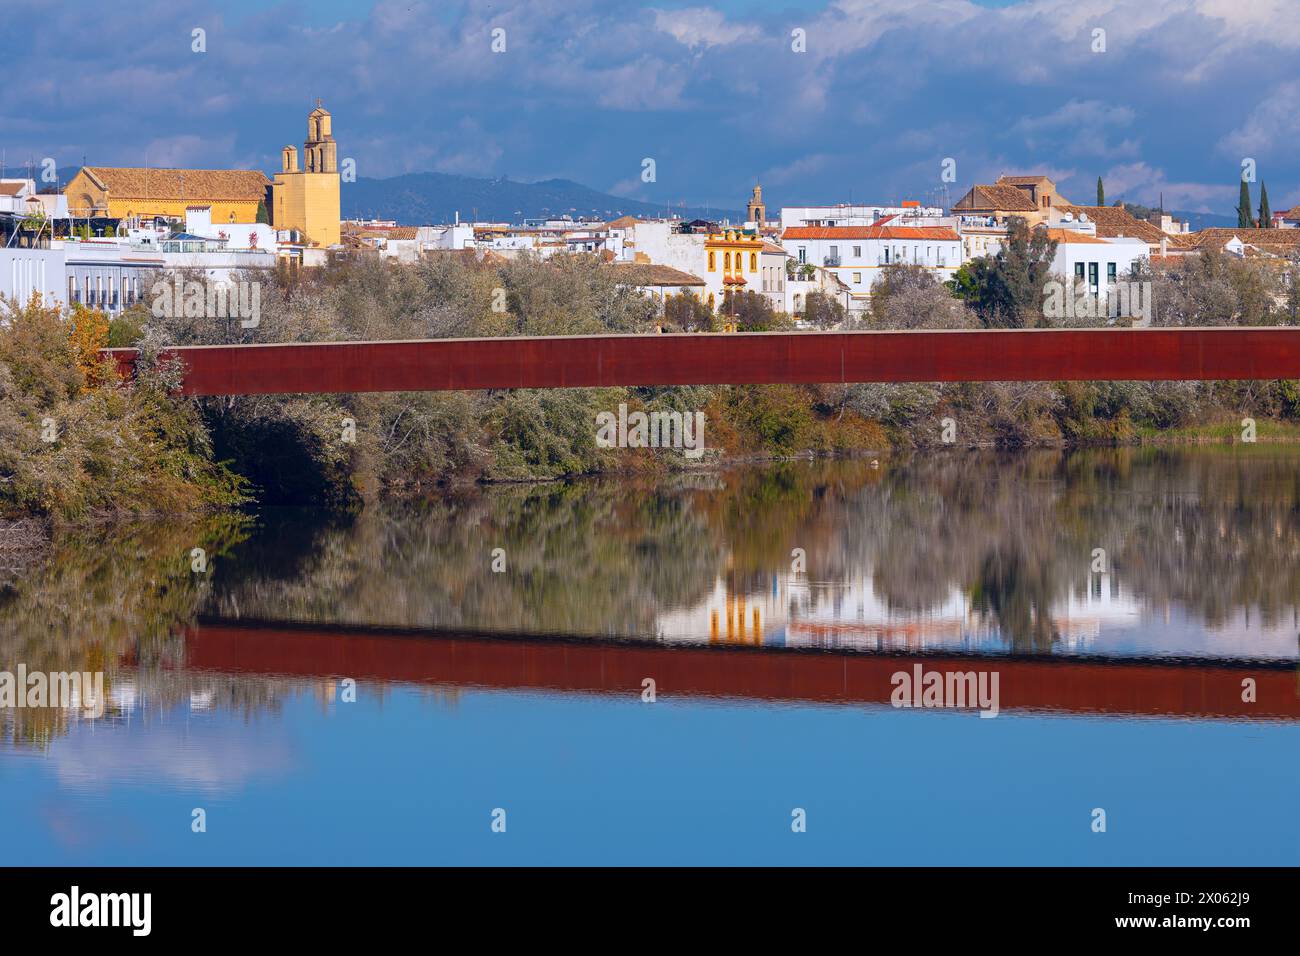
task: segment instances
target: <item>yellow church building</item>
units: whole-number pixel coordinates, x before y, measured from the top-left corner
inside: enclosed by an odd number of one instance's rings
[[[337,162],[337,149],[331,127],[331,114],[322,108],[319,100],[308,118],[308,135],[304,144],[301,168],[296,148],[289,144],[282,149],[282,167],[272,187],[273,195],[272,221],[277,229],[298,229],[307,244],[324,247],[340,243],[340,179]]]
[[[146,219],[165,217],[183,220],[188,206],[211,206],[213,223],[256,223],[259,203],[264,203],[271,183],[261,171],[158,168],[90,167],[81,167],[65,190],[70,215],[79,218]]]
[[[285,146],[282,151],[282,168],[272,183],[261,171],[130,167],[82,167],[65,189],[70,215],[78,218],[143,219],[165,217],[183,221],[188,207],[210,206],[213,223],[258,223],[259,206],[275,230],[298,230],[304,245],[322,247],[340,244],[340,179],[330,113],[321,107],[319,99],[308,117],[308,136],[304,144],[301,168],[295,146]]]

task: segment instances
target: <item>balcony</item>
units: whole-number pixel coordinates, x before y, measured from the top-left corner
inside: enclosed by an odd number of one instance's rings
[[[837,267],[841,266],[841,257],[837,256],[826,256],[823,260],[823,267]]]

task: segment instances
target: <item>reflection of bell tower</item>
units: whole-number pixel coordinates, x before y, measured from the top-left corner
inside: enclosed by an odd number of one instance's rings
[[[762,198],[761,185],[754,185],[752,195],[747,205],[747,221],[751,221],[755,223],[757,227],[762,228],[765,224],[765,206]]]

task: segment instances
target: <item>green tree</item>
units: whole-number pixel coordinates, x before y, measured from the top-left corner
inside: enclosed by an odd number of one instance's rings
[[[846,309],[837,299],[825,293],[819,292],[809,292],[805,298],[804,319],[819,329],[826,330],[835,328],[842,324],[846,317]]]
[[[1253,228],[1255,224],[1252,216],[1250,191],[1248,183],[1243,179],[1240,185],[1239,203],[1237,207],[1239,228]]]
[[[748,290],[737,292],[729,292],[725,294],[722,312],[727,319],[735,322],[738,331],[768,331],[787,325],[777,313],[765,295]]]
[[[713,324],[713,314],[706,303],[697,296],[684,292],[679,294],[666,296],[664,300],[664,325],[684,332],[710,331]]]
[[[1105,206],[1105,196],[1102,178],[1099,176],[1097,180],[1097,185],[1096,206]]]
[[[256,222],[262,224],[270,224],[269,214],[264,200],[259,200],[256,215]]]
[[[1259,213],[1259,219],[1258,224],[1259,228],[1270,228],[1272,218],[1267,195],[1266,184],[1261,181],[1261,187]]]
[[[1049,238],[1046,229],[1030,229],[1021,217],[1012,217],[1008,224],[1008,237],[996,255],[977,258],[970,263],[970,291],[964,296],[974,309],[983,326],[993,328],[1027,328],[1039,324],[1045,284],[1050,277],[1057,243]]]

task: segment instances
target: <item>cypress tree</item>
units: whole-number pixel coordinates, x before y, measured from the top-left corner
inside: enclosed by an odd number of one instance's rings
[[[1239,219],[1238,228],[1254,228],[1254,222],[1251,209],[1251,200],[1248,183],[1243,179],[1240,185],[1240,196],[1237,210]]]
[[[1097,182],[1097,187],[1096,206],[1105,206],[1105,197],[1102,179],[1099,175]]]
[[[1259,220],[1258,224],[1259,228],[1269,228],[1271,225],[1271,212],[1267,196],[1266,184],[1261,181],[1261,196],[1259,210]]]

